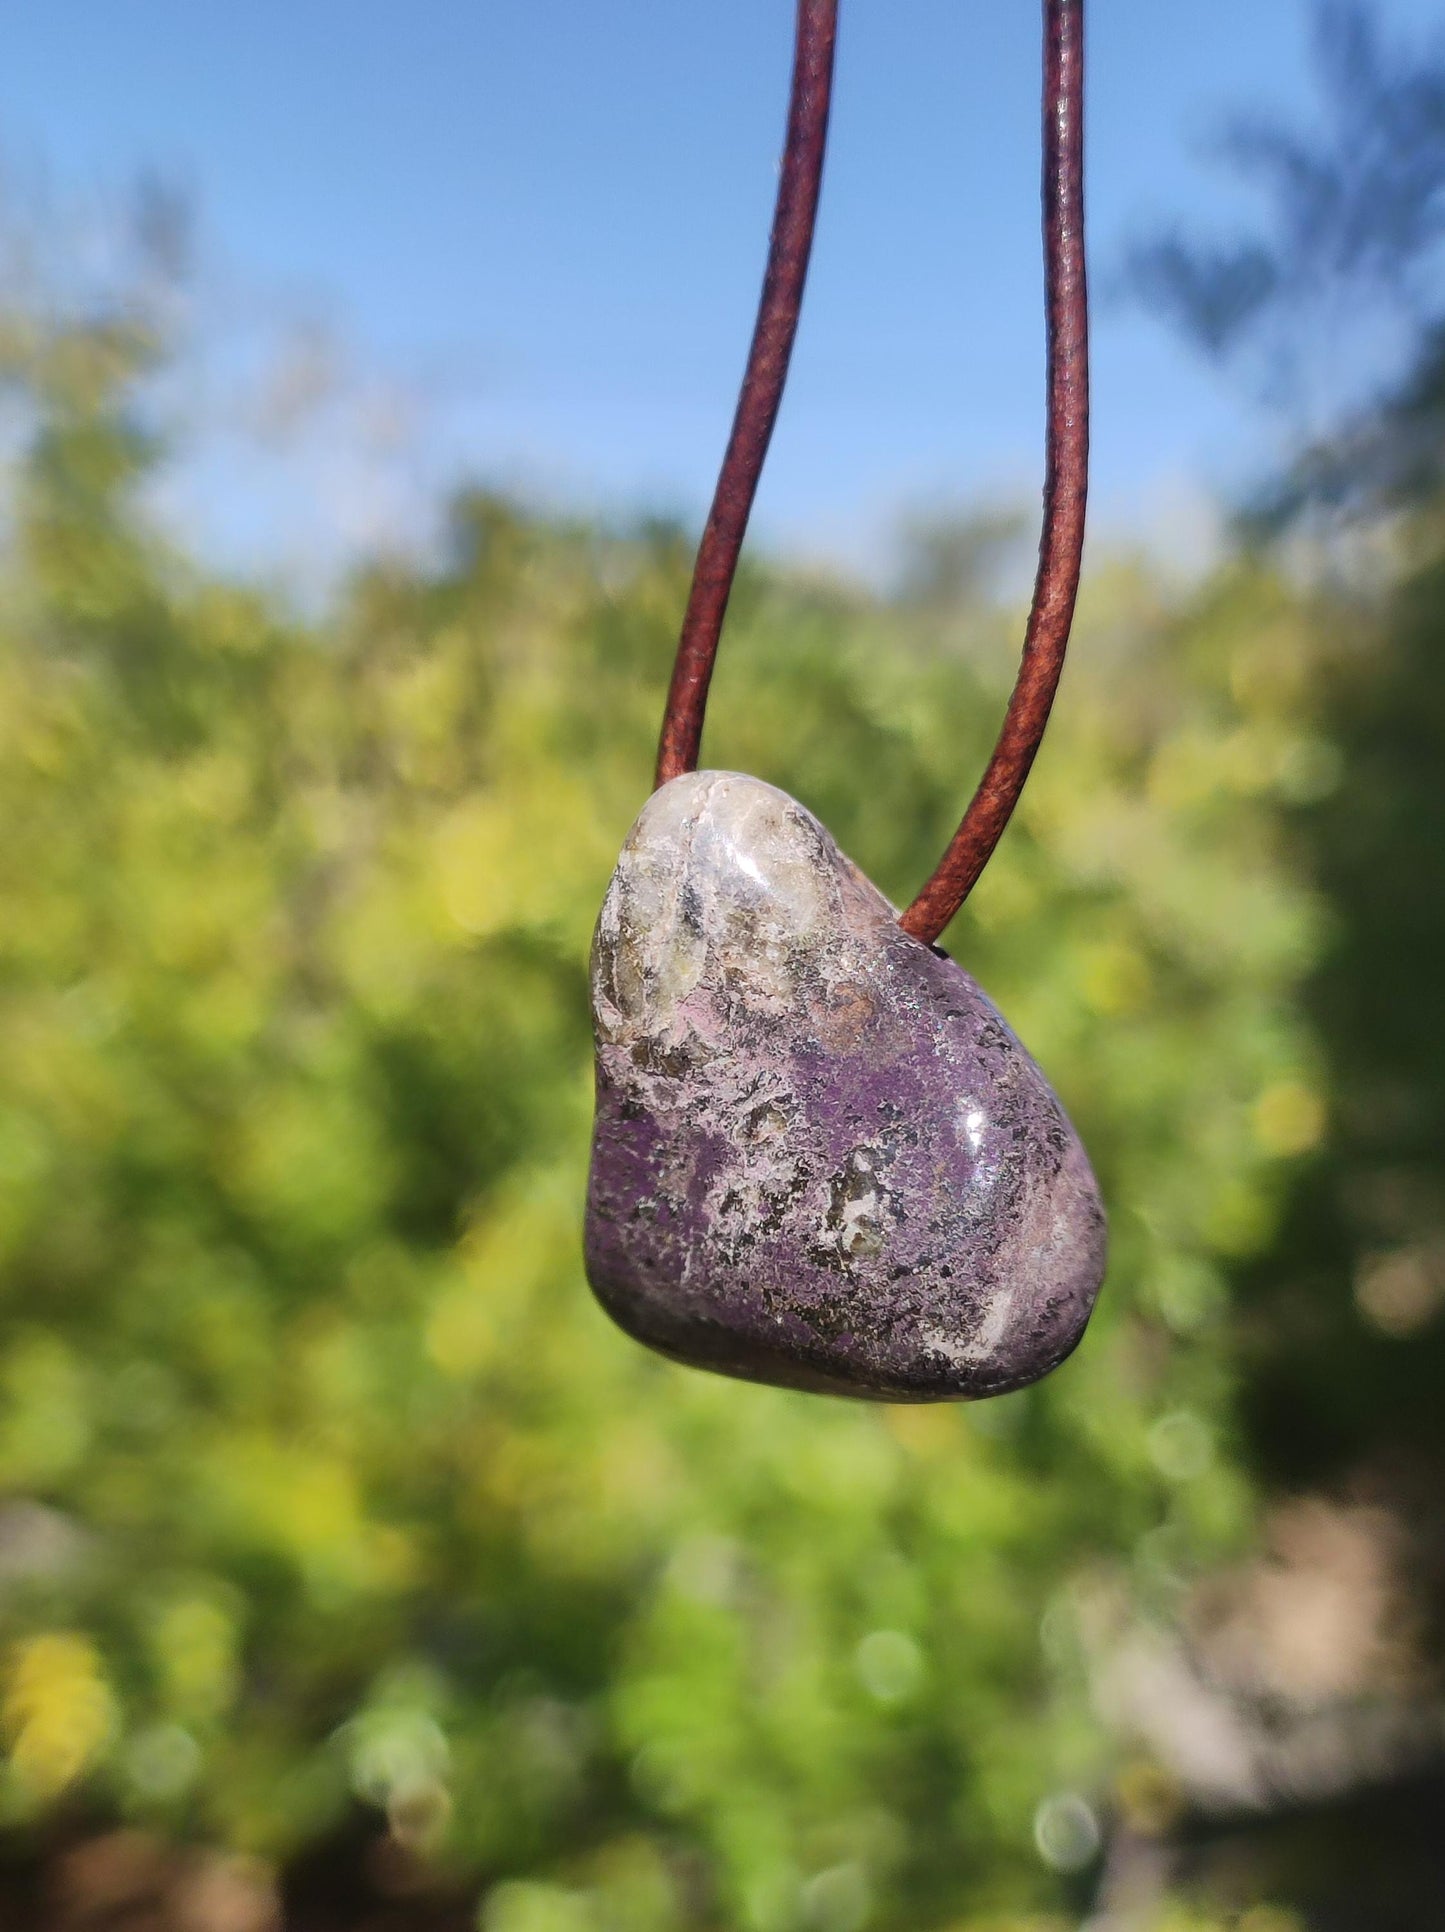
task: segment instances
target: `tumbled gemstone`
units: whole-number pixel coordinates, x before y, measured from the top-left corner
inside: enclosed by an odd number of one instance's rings
[[[1079,1342],[1105,1270],[1105,1220],[1088,1158],[1044,1076],[977,985],[950,958],[901,931],[894,910],[804,807],[773,787],[739,773],[683,775],[653,794],[629,834],[599,917],[591,964],[598,1089],[586,1228],[587,1273],[601,1303],[627,1332],[678,1361],[757,1381],[899,1402],[983,1397],[1027,1385],[1057,1365]]]

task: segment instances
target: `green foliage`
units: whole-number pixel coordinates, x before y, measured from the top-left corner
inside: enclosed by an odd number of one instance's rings
[[[1092,582],[1056,722],[1015,828],[949,940],[1048,1068],[1095,1156],[1113,1212],[1113,1268],[1082,1351],[1040,1389],[972,1409],[875,1409],[713,1380],[651,1359],[610,1328],[587,1294],[578,1249],[591,1094],[584,965],[592,917],[643,787],[689,556],[677,532],[563,526],[478,494],[458,501],[445,564],[366,574],[314,625],[200,571],[147,530],[139,487],[150,452],[132,403],[143,337],[83,329],[18,363],[38,425],[12,492],[12,537],[0,581],[0,1480],[9,1499],[0,1589],[6,1818],[33,1819],[79,1796],[176,1831],[281,1855],[325,1832],[355,1798],[382,1809],[399,1839],[476,1876],[487,1932],[710,1926],[1052,1931],[1095,1844],[1060,1795],[1108,1807],[1119,1751],[1089,1707],[1082,1656],[1090,1620],[1166,1615],[1190,1576],[1251,1536],[1255,1496],[1237,1441],[1229,1273],[1271,1241],[1292,1169],[1322,1138],[1327,1098],[1298,993],[1323,929],[1286,849],[1287,813],[1328,789],[1335,764],[1310,700],[1314,623],[1296,595],[1257,564],[1235,564],[1182,605],[1124,563]],[[924,874],[982,760],[1009,673],[1015,628],[986,607],[866,595],[755,565],[738,589],[708,755],[788,786],[898,898]]]
[[[1333,684],[1342,782],[1304,815],[1320,878],[1332,908],[1333,941],[1310,990],[1310,1015],[1331,1067],[1335,1120],[1324,1156],[1302,1180],[1268,1264],[1250,1269],[1247,1293],[1255,1324],[1249,1412],[1265,1467],[1277,1482],[1349,1481],[1390,1502],[1421,1547],[1419,1584],[1437,1656],[1445,1604],[1438,1567],[1424,1550],[1438,1539],[1445,1442],[1440,1394],[1445,1368],[1445,1180],[1440,1157],[1445,1141],[1445,898],[1445,795],[1440,780],[1445,711],[1440,665],[1445,642],[1445,588],[1438,511],[1430,506],[1415,516],[1414,561],[1394,586],[1381,626],[1343,612]]]

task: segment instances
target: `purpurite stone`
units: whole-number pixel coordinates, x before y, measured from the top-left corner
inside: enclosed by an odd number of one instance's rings
[[[732,1375],[806,1389],[903,1402],[978,1397],[1015,1389],[1047,1373],[1077,1345],[1105,1271],[1105,1222],[1094,1177],[1078,1138],[1040,1071],[977,985],[952,960],[901,931],[893,909],[803,807],[763,781],[715,771],[678,777],[651,797],[628,837],[598,920],[592,966],[598,1097],[585,1239],[588,1276],[603,1306],[631,1335],[678,1360]]]

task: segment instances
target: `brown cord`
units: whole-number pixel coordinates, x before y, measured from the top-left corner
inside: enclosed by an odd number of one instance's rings
[[[929,944],[938,938],[975,884],[1012,815],[1040,745],[1063,665],[1079,585],[1087,492],[1089,410],[1088,315],[1083,206],[1083,0],[1044,0],[1043,195],[1047,356],[1046,464],[1039,562],[1018,675],[995,749],[973,799],[937,868],[899,922],[907,932]],[[786,380],[812,244],[826,140],[838,0],[798,0],[794,67],[787,136],[766,274],[745,376],[720,477],[698,554],[663,723],[656,774],[657,785],[696,768],[709,683],[744,534]]]
[[[1064,661],[1078,589],[1084,536],[1089,432],[1088,310],[1084,244],[1083,169],[1083,0],[1044,0],[1043,183],[1048,378],[1046,465],[1039,564],[1018,675],[1000,735],[981,782],[938,867],[901,918],[903,929],[927,943],[935,941],[956,913],[988,861],[1018,801],[1043,736]]]
[[[656,771],[657,786],[697,766],[709,685],[733,580],[759,478],[781,402],[800,311],[815,226],[825,148],[834,63],[838,0],[798,0],[789,117],[765,277],[745,374],[727,448],[697,557],[662,727]]]

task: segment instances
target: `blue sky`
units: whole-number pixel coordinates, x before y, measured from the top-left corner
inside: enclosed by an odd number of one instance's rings
[[[13,180],[46,172],[62,194],[101,195],[151,167],[193,195],[203,238],[196,326],[222,346],[198,360],[193,399],[214,428],[193,450],[173,507],[224,549],[285,552],[409,530],[445,478],[478,475],[576,506],[702,514],[722,448],[760,276],[782,125],[791,32],[790,0],[420,0],[252,0],[244,7],[175,0],[0,0],[0,147]],[[1037,123],[1038,17],[1031,0],[844,0],[832,147],[807,311],[756,525],[763,541],[868,564],[900,513],[941,504],[1035,499],[1042,415]],[[1089,38],[1089,201],[1095,286],[1103,287],[1127,237],[1159,218],[1227,222],[1238,195],[1200,155],[1221,110],[1245,103],[1308,107],[1306,12],[1296,0],[1213,0],[1209,7],[1093,0]],[[1105,300],[1096,320],[1095,528],[1136,530],[1187,550],[1202,498],[1235,482],[1268,452],[1268,425],[1147,317]],[[335,385],[281,457],[254,429],[261,362],[305,363],[307,343]],[[1410,30],[1437,24],[1435,0],[1387,0],[1384,21]]]

